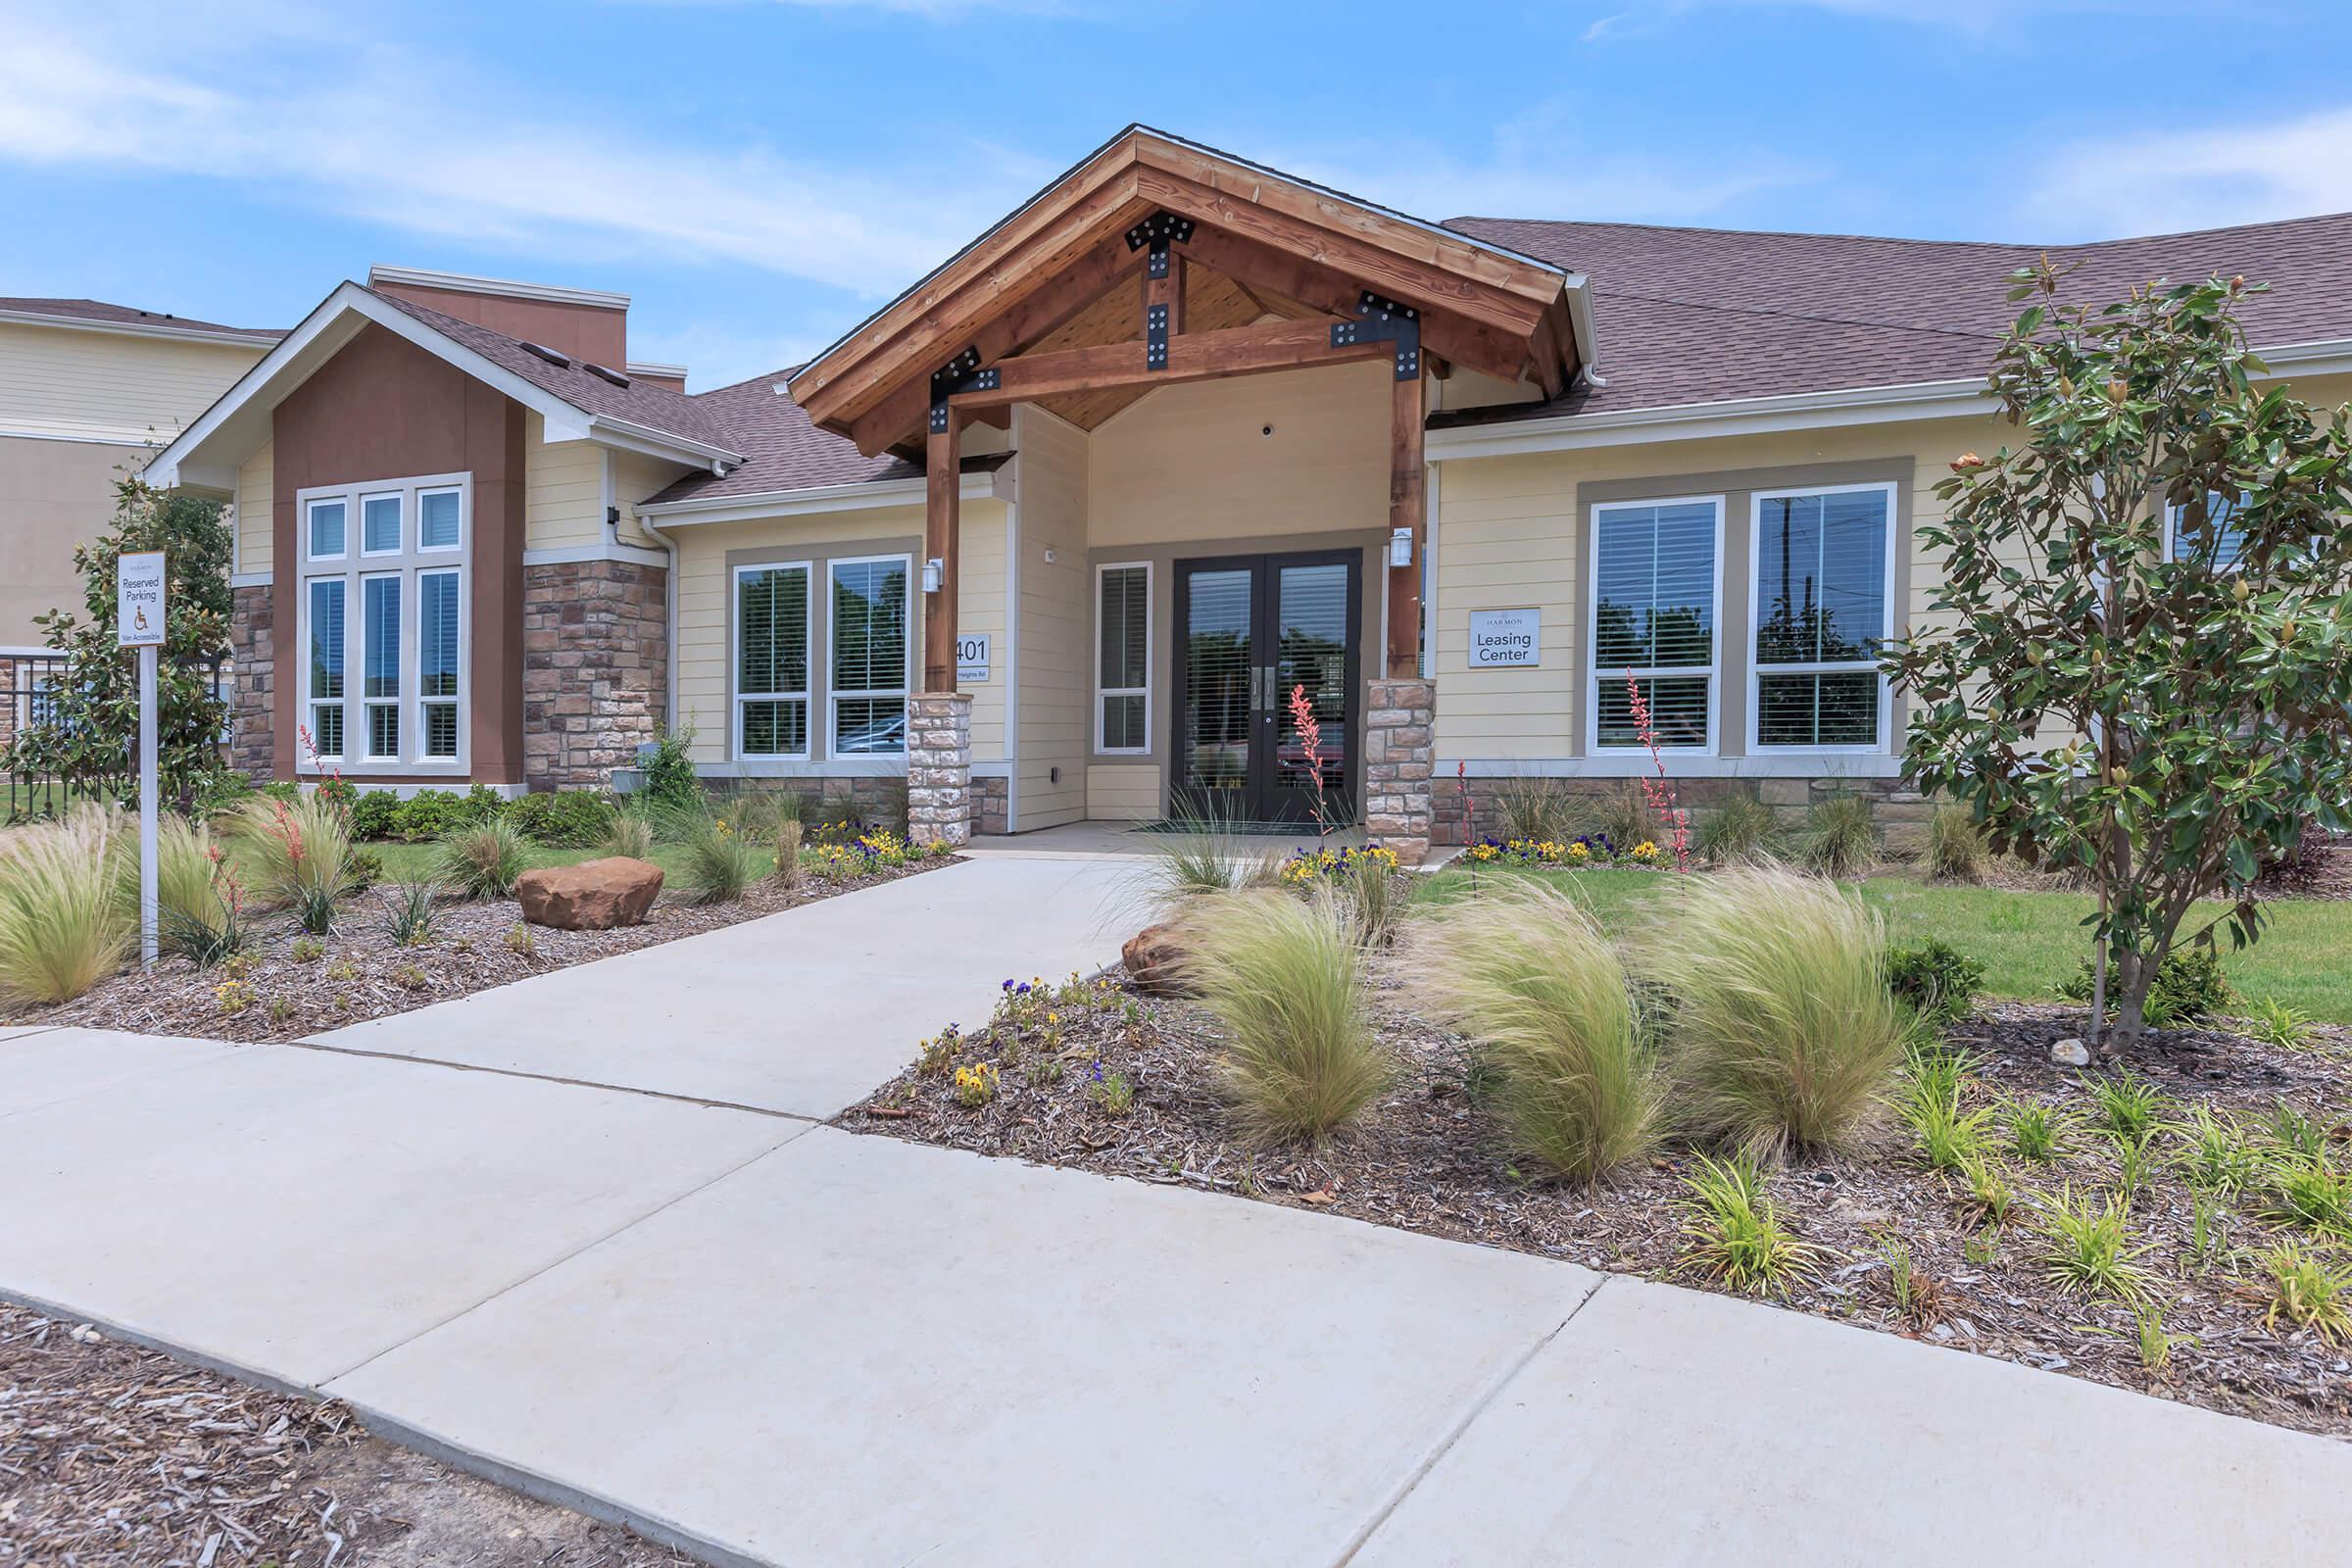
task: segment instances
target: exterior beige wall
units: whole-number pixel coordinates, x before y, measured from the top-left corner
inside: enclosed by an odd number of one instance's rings
[[[621,544],[661,548],[639,525],[634,510],[636,505],[652,498],[690,470],[687,466],[632,452],[614,450],[609,455],[612,466],[614,503],[622,512],[617,536]]]
[[[1156,820],[1163,815],[1161,769],[1156,763],[1147,762],[1140,764],[1096,763],[1088,769],[1087,815],[1096,819],[1145,821]]]
[[[144,461],[144,452],[116,445],[0,437],[0,558],[8,567],[0,576],[0,646],[32,647],[45,642],[32,617],[66,608],[85,618],[82,583],[74,566],[74,548],[102,532],[114,514],[114,485]]]
[[[680,720],[696,729],[693,757],[705,768],[733,764],[729,632],[730,552],[775,552],[775,559],[796,559],[795,550],[865,545],[902,547],[912,541],[917,587],[917,622],[910,628],[911,685],[918,684],[921,643],[919,576],[923,512],[919,503],[742,522],[677,525],[671,532],[679,545],[676,664]],[[996,652],[991,682],[974,684],[973,754],[976,762],[1003,760],[1005,671],[1010,640],[1003,624],[1003,560],[1007,509],[999,501],[966,499],[962,504],[962,622],[965,632],[991,632]],[[816,619],[813,654],[821,660],[828,645],[821,574],[813,585]],[[803,771],[824,772],[824,714],[810,715],[816,757]],[[979,579],[993,573],[998,583],[993,595]]]
[[[546,439],[544,419],[534,412],[525,415],[524,449],[525,550],[540,550],[597,545],[604,542],[606,448],[582,439],[550,444]]]
[[[274,484],[274,455],[272,442],[266,442],[239,468],[235,497],[236,557],[235,571],[241,574],[270,572],[273,555],[272,507]]]
[[[143,337],[127,333],[0,322],[0,434],[31,434],[66,439],[166,445],[262,357],[267,345],[222,344]]]
[[[1043,412],[1024,406],[1016,411],[1018,539],[1018,761],[1013,796],[1015,827],[1025,831],[1083,818],[1088,812],[1087,759],[1092,739],[1093,618],[1087,550],[1092,458],[1101,441]]]
[[[1102,547],[1380,527],[1387,523],[1392,372],[1383,361],[1184,384],[1160,389],[1103,423],[1093,433],[1085,496],[1091,545]]]

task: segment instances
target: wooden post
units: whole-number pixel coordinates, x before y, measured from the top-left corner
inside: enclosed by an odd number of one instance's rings
[[[924,692],[935,693],[956,691],[956,652],[958,606],[959,505],[959,433],[964,421],[959,411],[949,409],[944,428],[931,428],[926,439],[926,498],[925,560],[941,562],[939,589],[923,595]]]
[[[1147,269],[1143,277],[1145,316],[1148,324],[1151,309],[1156,305],[1165,305],[1168,310],[1167,333],[1172,336],[1184,331],[1183,316],[1185,257],[1171,250],[1167,258],[1165,275],[1152,276]]]
[[[1393,382],[1390,520],[1391,531],[1409,528],[1413,542],[1411,564],[1388,569],[1386,675],[1392,679],[1414,678],[1420,674],[1421,585],[1426,544],[1424,382],[1417,376]]]

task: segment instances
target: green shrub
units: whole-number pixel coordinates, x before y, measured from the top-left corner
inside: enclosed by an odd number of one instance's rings
[[[1983,879],[1990,858],[1983,829],[1969,807],[1950,801],[1937,806],[1931,816],[1927,836],[1927,870],[1932,879],[1972,884]]]
[[[542,846],[564,849],[584,849],[596,846],[610,829],[615,813],[612,805],[600,794],[580,789],[526,794],[507,804],[506,815],[527,839]]]
[[[463,820],[468,823],[478,823],[496,819],[506,814],[511,804],[507,797],[496,788],[482,783],[473,783],[462,799],[460,809]]]
[[[349,817],[351,835],[356,841],[372,842],[385,840],[396,836],[398,813],[402,803],[397,795],[390,789],[373,789],[362,793],[354,803]]]
[[[1488,1102],[1504,1123],[1519,1153],[1570,1181],[1589,1182],[1646,1152],[1655,1141],[1661,1102],[1652,1060],[1641,1035],[1631,986],[1614,947],[1570,893],[1538,882],[1503,882],[1485,897],[1454,906],[1430,924],[1415,950],[1415,986],[1444,1017],[1477,1044],[1489,1079]]]
[[[408,843],[433,842],[455,828],[468,824],[467,806],[466,799],[448,790],[421,789],[398,805],[393,815],[394,835]]]
[[[1689,1216],[1683,1232],[1690,1243],[1684,1266],[1744,1294],[1787,1296],[1795,1284],[1813,1273],[1821,1257],[1820,1250],[1797,1240],[1780,1219],[1775,1205],[1763,1196],[1760,1172],[1745,1160],[1718,1161],[1700,1154],[1696,1173],[1684,1179],[1689,1196],[1677,1201]]]
[[[1724,866],[1742,864],[1768,858],[1776,849],[1781,832],[1774,809],[1753,793],[1734,794],[1700,817],[1694,830],[1695,849],[1711,865]]]
[[[330,776],[320,780],[315,787],[314,794],[324,805],[343,815],[347,820],[360,793],[356,786],[338,776]]]
[[[703,804],[703,789],[690,752],[695,732],[691,726],[675,730],[664,726],[641,764],[645,779],[644,792],[657,805],[674,808],[699,808]]]
[[[1264,890],[1198,900],[1184,922],[1185,975],[1203,1006],[1223,1025],[1228,1037],[1224,1080],[1241,1132],[1250,1140],[1319,1139],[1357,1116],[1390,1081],[1391,1064],[1368,1024],[1360,990],[1363,957],[1345,917],[1328,894],[1304,900]]]
[[[1752,1158],[1773,1156],[1791,1145],[1808,1152],[1840,1146],[1878,1120],[1917,1024],[1886,985],[1883,924],[1861,901],[1828,882],[1776,868],[1750,868],[1690,880],[1646,961],[1650,977],[1676,994],[1671,1068],[1681,1116],[1694,1135],[1723,1141]]]
[[[1932,938],[1921,943],[1890,948],[1886,957],[1887,980],[1892,993],[1925,1021],[1940,1028],[1961,1020],[1973,1010],[1975,996],[1985,972],[1984,965],[1939,940]]]
[[[2199,1025],[2222,1016],[2236,998],[2217,954],[2208,947],[2197,947],[2168,955],[2151,980],[2144,1007],[2144,1018],[2149,1027],[2168,1028]],[[2092,959],[2082,959],[2077,974],[2060,987],[2062,997],[2086,1004],[2092,995],[2095,974]],[[2114,985],[2111,975],[2110,1005],[2112,1009]]]
[[[676,819],[677,843],[681,854],[678,881],[691,902],[704,905],[738,902],[763,870],[761,846],[737,836],[725,823],[707,812],[692,814],[680,813]]]
[[[530,865],[529,848],[518,826],[512,820],[500,819],[453,829],[440,839],[433,859],[433,879],[466,898],[505,898],[512,894],[517,879]]]
[[[1838,880],[1850,880],[1868,871],[1879,858],[1879,834],[1869,800],[1857,794],[1839,791],[1811,807],[1801,846],[1801,859],[1807,867]]]
[[[45,1004],[63,1003],[83,994],[118,970],[134,940],[135,912],[123,897],[123,862],[136,849],[122,842],[128,829],[113,810],[94,806],[82,806],[62,820],[22,827],[0,837],[0,996]]]

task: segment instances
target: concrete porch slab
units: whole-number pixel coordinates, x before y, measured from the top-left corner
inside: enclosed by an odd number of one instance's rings
[[[0,1118],[100,1093],[152,1076],[185,1071],[225,1059],[243,1049],[223,1042],[176,1037],[131,1035],[84,1028],[56,1028],[25,1032],[0,1040]]]
[[[1585,1299],[1596,1277],[1571,1266],[1268,1206],[822,1129],[329,1386],[370,1415],[568,1496],[599,1496],[662,1534],[763,1562],[814,1563],[1288,1565],[1338,1562],[1479,1404]]]
[[[282,1047],[243,1047],[185,1070],[153,1072],[9,1118],[0,1139],[0,1283],[12,1292],[77,1311],[221,1362],[296,1383],[318,1384],[440,1322],[800,1134],[806,1123],[629,1095]],[[138,1059],[174,1043],[103,1034],[82,1046]],[[21,1043],[0,1046],[0,1084],[10,1083]]]
[[[1002,980],[1095,969],[1116,957],[1119,944],[1140,923],[1126,891],[1133,868],[1105,862],[990,860],[959,864],[685,939],[549,973],[458,1000],[311,1037],[319,1044],[688,1097],[824,1119],[855,1103],[912,1057],[916,1043],[951,1021],[974,1027],[993,1009]]]
[[[1930,1563],[2217,1563],[2352,1560],[2352,1446],[1725,1298],[1621,1278],[1611,1280],[1477,1420],[1352,1561],[1355,1568],[1499,1568],[1684,1562]]]

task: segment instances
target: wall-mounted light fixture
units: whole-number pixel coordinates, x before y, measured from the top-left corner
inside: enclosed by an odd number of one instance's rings
[[[1393,530],[1389,546],[1389,564],[1393,567],[1405,567],[1411,565],[1413,561],[1413,530],[1409,527],[1399,527]]]
[[[943,558],[933,558],[925,561],[922,571],[922,579],[923,591],[927,594],[941,591],[944,581],[945,563]]]

